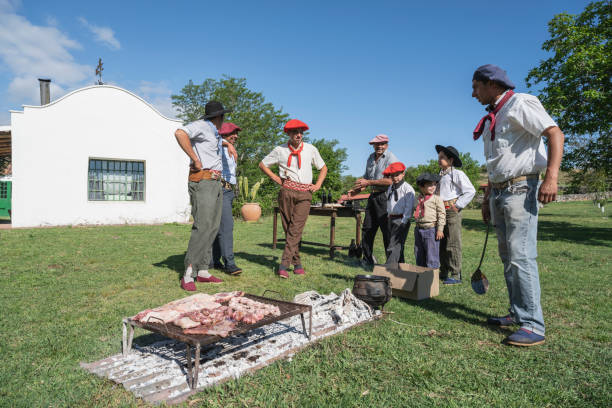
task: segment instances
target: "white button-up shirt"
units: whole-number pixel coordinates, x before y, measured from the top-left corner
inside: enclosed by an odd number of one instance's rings
[[[443,201],[448,201],[457,198],[455,206],[460,209],[465,208],[470,203],[474,196],[476,191],[466,174],[462,171],[453,167],[452,170],[447,171],[442,177],[438,185],[438,192]]]
[[[550,127],[557,125],[545,110],[538,98],[532,95],[520,93],[515,93],[506,103],[496,115],[495,138],[492,142],[489,127],[490,122],[486,122],[482,136],[489,180],[496,183],[505,181],[519,176],[538,173],[544,170],[547,164],[547,152],[541,136],[543,131]],[[502,99],[503,95],[496,101],[496,105]]]
[[[414,209],[415,197],[415,192],[412,186],[405,181],[396,189],[398,198],[397,201],[393,192],[393,185],[389,186],[386,193],[388,198],[387,203],[387,211],[388,215],[403,215],[402,219],[402,223],[407,223],[411,217]]]
[[[236,170],[237,164],[233,156],[234,155],[229,154],[227,147],[223,147],[222,166],[223,170],[222,171],[222,175],[223,179],[233,185],[236,185],[237,181],[236,180]]]
[[[207,120],[198,120],[180,127],[189,137],[192,146],[204,169],[222,171],[222,161],[221,157],[222,145],[222,140],[214,124]]]
[[[289,179],[296,182],[304,184],[312,184],[313,175],[312,170],[312,166],[320,170],[325,164],[317,148],[309,143],[302,142],[303,148],[300,154],[301,158],[301,168],[298,168],[298,157],[294,155],[291,162],[291,166],[287,166],[288,159],[291,152],[287,144],[275,147],[262,161],[265,166],[269,167],[276,164],[279,164],[279,176],[283,179]]]

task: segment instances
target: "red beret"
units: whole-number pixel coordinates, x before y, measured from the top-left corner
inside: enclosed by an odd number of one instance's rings
[[[309,128],[305,123],[299,120],[295,119],[292,119],[288,121],[284,127],[284,130],[286,134],[288,130],[295,129],[301,129],[308,130]]]
[[[402,172],[407,169],[406,168],[404,164],[400,162],[395,162],[391,164],[383,171],[383,175],[390,175],[396,173]]]
[[[229,135],[235,132],[243,130],[232,122],[225,122],[224,124],[223,122],[221,129],[219,130],[219,134],[223,136]]]

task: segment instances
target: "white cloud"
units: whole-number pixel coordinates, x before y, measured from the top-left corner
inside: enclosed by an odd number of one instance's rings
[[[141,81],[141,82],[136,93],[146,101],[155,107],[163,115],[170,118],[176,118],[177,113],[178,113],[172,104],[171,97],[172,92],[164,82],[156,83],[145,81]]]
[[[22,16],[15,13],[18,3],[4,0],[0,0],[0,18],[2,22],[0,26],[0,59],[5,69],[13,77],[6,92],[8,102],[12,104],[39,104],[39,88],[37,78],[52,78],[51,97],[55,99],[70,90],[82,85],[85,80],[93,80],[94,69],[87,65],[76,63],[70,51],[82,48],[80,44],[63,33],[57,27],[34,25]]]
[[[98,26],[90,23],[83,17],[79,17],[78,19],[81,23],[84,26],[88,29],[94,34],[95,40],[105,45],[113,50],[119,50],[121,47],[120,43],[115,37],[115,33],[111,28]]]

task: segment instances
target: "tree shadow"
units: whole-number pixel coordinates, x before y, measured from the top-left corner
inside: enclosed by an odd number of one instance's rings
[[[488,325],[485,320],[491,316],[463,304],[455,302],[448,302],[432,298],[419,301],[401,298],[396,298],[400,301],[422,309],[430,311],[441,315],[449,319],[464,321],[473,325],[483,327],[495,332],[510,335],[514,330],[497,326]]]
[[[186,254],[186,252],[182,254],[171,255],[164,260],[151,265],[158,267],[167,268],[175,271],[178,276],[178,281],[182,278],[185,268],[184,262]]]
[[[575,224],[564,221],[551,221],[539,219],[538,224],[538,240],[545,241],[563,241],[567,242],[591,245],[608,247],[612,246],[612,228],[600,227],[590,227],[578,224]],[[462,223],[463,227],[469,230],[486,232],[486,226],[482,221],[471,219],[464,219]],[[491,232],[495,233],[493,227]]]

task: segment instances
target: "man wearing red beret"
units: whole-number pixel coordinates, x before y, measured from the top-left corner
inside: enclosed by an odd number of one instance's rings
[[[239,275],[243,270],[237,266],[235,262],[233,250],[233,224],[232,206],[234,198],[234,187],[237,183],[236,176],[236,170],[237,164],[235,155],[229,153],[228,149],[229,145],[233,146],[238,138],[238,133],[242,129],[231,122],[224,122],[220,129],[219,133],[227,145],[223,147],[222,156],[222,185],[223,197],[222,212],[219,230],[212,247],[212,256],[209,269],[219,269],[233,275]]]
[[[376,260],[373,255],[373,245],[378,228],[380,227],[382,233],[384,246],[386,252],[389,245],[389,236],[387,210],[387,196],[385,193],[387,189],[392,183],[391,179],[383,176],[383,171],[392,163],[399,161],[395,155],[388,149],[389,137],[383,134],[379,134],[368,143],[373,146],[374,152],[368,157],[364,176],[356,181],[353,189],[349,191],[349,195],[353,195],[358,193],[368,187],[370,187],[371,191],[367,204],[362,229],[362,243],[363,255],[362,266],[367,269],[371,269]]]
[[[310,144],[303,141],[303,133],[310,128],[303,122],[293,118],[285,125],[284,130],[289,138],[288,143],[276,147],[260,162],[259,167],[268,177],[281,186],[278,197],[278,205],[280,212],[282,224],[286,235],[286,242],[278,272],[282,278],[289,278],[287,270],[290,265],[294,265],[294,274],[300,275],[306,273],[300,261],[299,246],[303,230],[309,214],[312,198],[312,193],[319,190],[327,174],[327,168],[317,148]],[[312,184],[312,166],[319,170],[319,174],[316,184]],[[268,167],[279,164],[279,175],[274,174]]]

